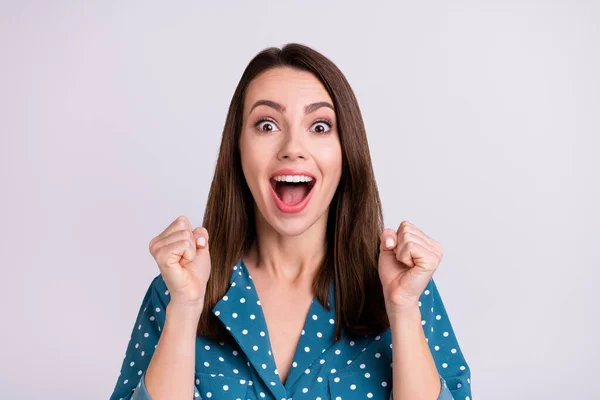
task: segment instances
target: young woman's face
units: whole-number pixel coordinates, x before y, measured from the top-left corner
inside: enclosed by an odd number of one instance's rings
[[[266,221],[280,234],[291,236],[301,234],[321,218],[327,218],[327,212],[341,176],[342,156],[333,102],[325,88],[317,78],[308,72],[285,67],[268,70],[256,77],[247,88],[244,104],[243,122],[240,140],[241,161],[243,172],[258,209]]]

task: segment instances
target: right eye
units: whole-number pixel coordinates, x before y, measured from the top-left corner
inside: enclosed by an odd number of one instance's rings
[[[273,127],[276,126],[275,122],[271,119],[267,118],[263,118],[261,119],[255,123],[255,127],[261,132],[274,132]],[[261,123],[263,128],[264,127],[268,127],[270,128],[266,129],[261,128]]]

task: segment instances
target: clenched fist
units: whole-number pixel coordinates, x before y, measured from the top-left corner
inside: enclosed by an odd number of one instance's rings
[[[379,274],[383,289],[387,312],[390,320],[407,309],[417,309],[420,296],[428,284],[441,261],[443,253],[442,245],[428,236],[413,224],[407,221],[403,221],[396,232],[391,229],[384,229],[380,238]]]
[[[171,297],[170,303],[180,304],[184,306],[202,307],[206,290],[206,285],[210,275],[211,265],[208,242],[209,236],[206,228],[200,227],[193,230],[189,221],[185,216],[180,216],[174,221],[159,235],[152,239],[149,245],[150,252],[157,262],[163,279],[168,287]]]

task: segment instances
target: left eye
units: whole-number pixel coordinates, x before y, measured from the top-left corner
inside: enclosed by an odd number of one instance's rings
[[[320,131],[316,131],[316,133],[325,133],[331,130],[331,125],[329,122],[325,121],[316,121],[311,127],[311,128],[317,126],[322,125],[326,125],[330,128],[326,131],[323,131],[324,127],[323,129],[322,127]]]

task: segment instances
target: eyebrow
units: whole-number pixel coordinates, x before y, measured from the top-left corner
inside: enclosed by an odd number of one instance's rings
[[[285,113],[286,107],[274,101],[262,99],[255,102],[251,108],[249,114],[251,113],[253,109],[261,105],[265,105],[274,109],[281,113]],[[304,113],[307,114],[311,113],[322,107],[327,107],[335,111],[334,107],[329,102],[324,101],[318,102],[307,105],[304,109]]]

